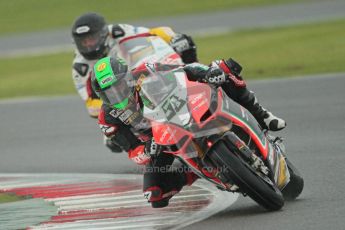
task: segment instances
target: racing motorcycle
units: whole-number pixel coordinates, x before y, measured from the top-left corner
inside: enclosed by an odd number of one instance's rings
[[[262,129],[251,113],[227,96],[223,90],[200,82],[189,81],[186,74],[181,67],[170,71],[152,71],[151,74],[141,79],[139,93],[144,104],[143,113],[144,117],[150,121],[155,142],[160,145],[165,146],[166,153],[172,154],[191,169],[194,173],[212,183],[219,189],[231,192],[237,192],[250,197],[260,205],[269,210],[278,210],[282,208],[286,199],[294,199],[300,194],[303,188],[303,179],[301,175],[291,162],[286,158],[284,145],[281,138],[271,136],[267,130]]]
[[[144,32],[143,34],[138,34],[131,36],[126,37],[119,41],[117,53],[117,56],[123,58],[130,67],[130,69],[134,69],[143,64],[144,63],[160,63],[165,64],[180,65],[184,64],[180,56],[174,51],[172,47],[167,44],[161,37],[157,36],[153,36]]]

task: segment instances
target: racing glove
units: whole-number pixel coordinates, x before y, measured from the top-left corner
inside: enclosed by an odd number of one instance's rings
[[[226,82],[226,75],[222,69],[218,67],[214,66],[211,66],[208,70],[204,78],[204,81],[210,84],[217,86],[219,86],[225,82]]]
[[[123,151],[121,147],[112,141],[112,139],[106,136],[104,136],[104,143],[112,152],[117,153],[121,153]]]
[[[189,36],[185,34],[177,34],[171,39],[170,44],[170,46],[180,55],[182,59],[185,64],[196,62],[197,62],[197,59],[196,46],[192,38]]]
[[[131,150],[128,151],[129,158],[139,165],[144,165],[148,163],[153,157],[158,156],[159,153],[161,152],[162,148],[160,145],[156,144],[154,140],[152,139],[143,144],[136,147],[135,149]]]
[[[240,75],[242,69],[241,65],[232,59],[231,58],[227,60],[216,60],[211,63],[210,71],[209,76],[205,76],[210,78],[211,79],[206,82],[217,84],[218,86],[226,82],[230,81],[238,87],[242,88],[246,86],[245,82]],[[212,71],[212,68],[219,69],[224,72],[226,77],[217,77],[217,72]]]
[[[231,58],[227,60],[221,59],[223,60],[216,60],[211,63],[211,66],[215,67],[219,67],[220,68],[227,74],[231,74],[236,76],[240,76],[240,74],[242,70],[242,66],[237,62]]]
[[[111,32],[112,38],[116,38],[114,39],[121,37],[123,37],[125,35],[125,31],[118,25],[111,25]]]

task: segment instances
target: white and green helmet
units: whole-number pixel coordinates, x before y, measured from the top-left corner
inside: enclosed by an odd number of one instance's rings
[[[128,70],[128,67],[124,60],[119,58],[106,57],[99,60],[94,66],[94,74],[92,77],[92,86],[94,90],[105,104],[117,109],[123,109],[127,107],[129,98],[134,93],[133,78],[131,74]]]

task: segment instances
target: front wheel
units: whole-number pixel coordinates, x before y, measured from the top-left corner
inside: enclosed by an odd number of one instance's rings
[[[278,210],[282,208],[284,204],[284,199],[282,193],[268,177],[264,175],[259,173],[246,162],[238,155],[230,150],[223,141],[218,141],[212,148],[209,153],[208,156],[211,161],[219,170],[221,174],[223,179],[228,180],[222,182],[231,182],[237,185],[242,193],[246,194],[259,204],[268,210]]]

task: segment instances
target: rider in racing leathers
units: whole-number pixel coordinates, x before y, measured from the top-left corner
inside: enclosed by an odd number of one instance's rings
[[[197,61],[195,44],[191,37],[187,35],[173,32],[170,27],[159,27],[150,29],[143,27],[136,27],[127,24],[107,25],[104,19],[101,15],[94,13],[86,13],[77,18],[74,23],[72,29],[72,36],[76,46],[75,55],[73,62],[72,75],[75,86],[80,96],[85,102],[88,113],[92,117],[97,118],[102,102],[92,90],[90,82],[90,75],[94,64],[102,57],[116,55],[119,41],[120,40],[126,37],[141,33],[149,33],[153,35],[159,36],[169,44],[181,57],[184,63],[191,63]],[[122,152],[121,148],[120,148],[109,141],[106,137],[103,142],[114,152]]]
[[[134,86],[133,81],[138,82],[142,76],[147,76],[150,72],[158,70],[168,70],[182,67],[186,73],[189,80],[196,81],[206,82],[217,86],[221,86],[228,96],[249,110],[259,122],[263,128],[275,131],[283,129],[286,125],[285,121],[273,115],[266,110],[262,108],[255,98],[254,93],[248,90],[245,82],[240,75],[241,67],[238,63],[231,59],[227,60],[214,61],[211,66],[207,66],[197,63],[188,64],[184,66],[163,65],[158,63],[154,64],[143,64],[130,72],[124,60],[109,57],[99,60],[94,67],[94,73],[92,77],[92,86],[94,90],[104,102],[99,117],[99,123],[103,134],[110,138],[111,141],[121,146],[124,150],[128,152],[129,157],[138,164],[144,164],[145,166],[143,191],[146,197],[153,207],[158,208],[167,206],[170,198],[181,190],[183,186],[192,184],[197,178],[195,174],[189,171],[183,170],[169,170],[161,171],[160,169],[170,167],[174,160],[172,155],[163,153],[163,147],[156,144],[153,139],[151,128],[148,121],[142,116],[141,109],[143,106],[143,102],[138,94],[140,87]]]
[[[112,25],[113,24],[107,25],[103,17],[95,13],[86,13],[77,18],[72,28],[72,36],[77,49],[75,51],[75,56],[73,63],[72,75],[76,89],[86,104],[87,109],[91,117],[97,117],[101,103],[97,97],[92,91],[90,83],[90,75],[93,66],[100,58],[114,54],[116,54],[117,42],[125,37],[132,36],[136,34],[149,32],[150,34],[162,37],[166,42],[170,44],[181,57],[184,63],[191,63],[197,61],[196,54],[196,48],[192,38],[186,35],[175,33],[168,27],[161,27],[149,29],[144,27],[135,27],[131,25],[124,24]]]

